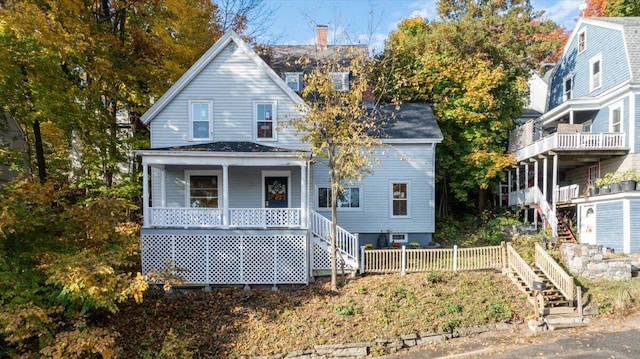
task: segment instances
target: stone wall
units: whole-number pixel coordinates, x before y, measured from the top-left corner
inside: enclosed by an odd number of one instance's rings
[[[574,244],[563,244],[561,250],[562,260],[572,275],[584,277],[591,280],[600,279],[619,281],[627,281],[631,279],[633,269],[637,274],[638,258],[627,257],[607,258],[604,253],[602,245]]]

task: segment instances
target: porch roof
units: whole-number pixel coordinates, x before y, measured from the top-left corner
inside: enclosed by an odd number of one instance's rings
[[[244,165],[248,166],[271,165],[283,165],[306,166],[307,161],[311,158],[311,152],[297,149],[289,149],[250,142],[231,142],[220,142],[202,143],[191,145],[150,149],[134,151],[137,155],[141,156],[144,163],[152,165],[171,164],[198,165],[209,165],[213,162],[222,165]]]
[[[202,152],[212,152],[235,153],[294,153],[298,154],[306,151],[288,149],[280,147],[269,146],[252,142],[240,141],[222,141],[218,142],[202,143],[191,145],[160,148],[153,149],[145,151],[176,151],[189,152],[193,151]]]

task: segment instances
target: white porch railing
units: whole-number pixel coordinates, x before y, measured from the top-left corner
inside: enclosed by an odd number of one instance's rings
[[[523,148],[516,151],[517,160],[522,161],[546,152],[552,150],[596,150],[619,149],[624,149],[625,145],[625,133],[555,133]]]
[[[150,219],[148,225],[152,227],[158,227],[201,228],[214,228],[223,226],[224,209],[216,208],[163,207],[149,207]],[[238,228],[300,228],[302,225],[302,209],[298,208],[230,208],[228,226]]]
[[[518,205],[527,205],[534,204],[539,206],[541,213],[551,229],[554,236],[557,235],[557,227],[558,221],[555,214],[555,209],[551,207],[538,187],[528,187],[530,188],[509,193],[509,206]]]
[[[149,207],[150,218],[149,225],[156,227],[218,227],[222,226],[222,209],[208,208],[173,207]]]
[[[579,189],[579,185],[574,184],[567,186],[557,186],[555,190],[555,197],[557,202],[570,202],[572,199],[580,197]]]
[[[336,245],[341,254],[346,257],[345,260],[353,262],[356,267],[358,264],[358,236],[349,232],[338,226],[337,228]],[[311,232],[328,243],[330,243],[331,228],[332,223],[329,219],[314,211],[310,211],[310,222],[309,224]]]
[[[541,279],[535,272],[517,252],[510,243],[507,243],[507,255],[508,267],[514,271],[531,290],[533,287],[533,282],[541,282]]]
[[[267,228],[282,227],[288,228],[301,226],[301,209],[297,208],[273,208],[253,209],[249,208],[239,209],[234,208],[229,210],[230,214],[230,227],[263,227]]]

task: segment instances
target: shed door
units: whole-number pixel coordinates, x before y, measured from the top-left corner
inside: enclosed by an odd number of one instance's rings
[[[288,208],[288,190],[287,185],[288,181],[288,177],[276,176],[278,177],[264,177],[265,183],[265,207],[270,208]]]

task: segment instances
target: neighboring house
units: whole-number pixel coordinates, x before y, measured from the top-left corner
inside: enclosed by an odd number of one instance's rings
[[[329,269],[328,236],[330,229],[327,169],[322,160],[313,157],[294,130],[280,125],[289,119],[301,117],[305,103],[294,90],[235,33],[229,31],[189,69],[140,119],[151,131],[151,149],[136,151],[142,157],[144,226],[141,231],[143,271],[164,269],[168,262],[183,269],[188,284],[256,284],[307,283],[315,273]],[[427,245],[434,231],[434,181],[435,145],[443,139],[429,106],[422,104],[406,104],[384,130],[386,146],[376,152],[381,164],[374,166],[372,175],[346,190],[340,201],[338,244],[342,265],[353,270],[358,268],[359,247],[368,242],[375,243],[381,235],[401,243],[417,242]],[[390,113],[393,107],[384,107],[383,112]]]
[[[640,251],[640,192],[628,191],[595,195],[596,181],[610,173],[620,173],[630,169],[640,170],[640,17],[620,18],[579,18],[561,57],[549,76],[545,112],[539,117],[520,126],[512,137],[512,147],[518,165],[509,170],[509,201],[510,205],[527,204],[534,208],[536,216],[541,214],[548,227],[561,237],[577,237],[581,242],[602,244],[619,252],[631,253]]]
[[[26,153],[26,144],[23,131],[13,117],[12,117],[7,113],[0,113],[0,151],[8,151],[12,152],[19,151]],[[13,171],[8,163],[0,162],[0,185],[1,185],[10,181],[18,175],[17,171]]]

